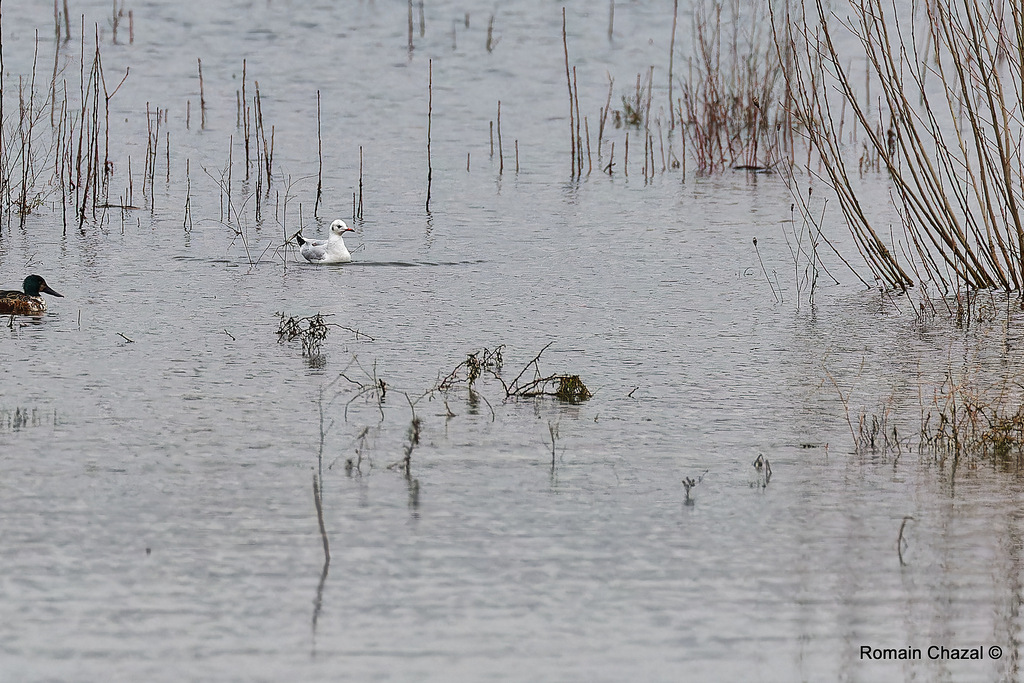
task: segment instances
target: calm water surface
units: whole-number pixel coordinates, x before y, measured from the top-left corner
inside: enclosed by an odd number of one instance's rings
[[[409,55],[405,3],[172,3],[134,2],[135,43],[112,45],[105,3],[80,3],[88,25],[100,24],[108,83],[131,73],[111,104],[116,186],[127,188],[130,156],[138,211],[110,213],[63,236],[59,198],[0,234],[0,273],[7,288],[38,271],[63,295],[41,320],[16,319],[0,333],[0,681],[270,680],[752,680],[1016,680],[1019,676],[1023,484],[1016,475],[983,465],[956,474],[915,451],[856,454],[831,373],[856,411],[880,412],[886,404],[916,419],[929,378],[951,366],[1011,373],[1022,362],[1021,316],[962,332],[866,289],[830,254],[821,254],[839,281],[821,276],[812,302],[796,288],[788,191],[776,176],[661,174],[645,184],[635,150],[629,173],[569,183],[560,5],[533,1],[497,8],[494,51],[485,50],[489,10],[429,1]],[[671,16],[657,3],[616,3],[614,40],[607,39],[607,7],[569,6],[570,49],[593,136],[609,73],[616,79],[614,104],[648,65],[665,66]],[[480,379],[478,394],[423,395],[472,351],[504,344],[504,376],[509,379],[546,344],[541,369],[580,375],[596,395],[578,407],[547,400],[507,402],[497,381]],[[275,184],[257,223],[235,113],[244,57],[249,89],[258,79],[265,119],[275,126]],[[314,268],[279,246],[296,228],[322,235],[332,217],[349,217],[364,147],[364,219],[353,221],[354,264]],[[34,28],[51,70],[53,47],[49,10],[4,5],[4,55],[12,74],[30,71]],[[317,363],[303,358],[299,342],[277,343],[278,315],[323,315],[368,337],[332,327]],[[152,203],[141,195],[147,105],[168,109],[170,181],[161,155]],[[861,646],[983,648],[983,661],[869,662],[859,656]],[[323,431],[323,511],[332,554],[326,578],[312,487]],[[432,203],[425,213],[428,58],[433,60]],[[412,417],[406,392],[422,425],[409,480],[388,466],[402,459]],[[316,90],[321,92],[325,200],[313,219],[317,169]],[[505,174],[488,148],[498,98],[501,102]],[[385,402],[359,397],[340,372],[357,381],[386,380]],[[202,58],[209,120],[200,131],[196,58]],[[236,219],[221,212],[230,147]],[[75,42],[58,56],[72,90],[78,79]],[[752,463],[762,453],[774,474],[766,487]],[[678,50],[688,55],[688,18],[682,17]],[[687,505],[681,478],[702,478]],[[191,198],[193,229],[182,229],[186,195]],[[346,473],[344,462],[362,455],[361,467]],[[852,249],[835,221],[836,244]],[[901,561],[896,541],[907,516]]]

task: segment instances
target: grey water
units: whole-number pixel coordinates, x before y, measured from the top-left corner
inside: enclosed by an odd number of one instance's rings
[[[929,399],[921,377],[947,366],[1020,367],[1022,315],[965,330],[914,315],[912,304],[869,289],[828,249],[813,293],[798,254],[789,191],[777,175],[662,173],[645,180],[635,148],[628,171],[570,179],[561,5],[536,1],[485,6],[433,1],[414,6],[411,52],[406,2],[149,2],[131,2],[134,41],[122,21],[115,45],[107,2],[70,3],[87,27],[86,54],[98,29],[108,86],[130,74],[111,100],[115,180],[126,194],[130,156],[136,210],[110,211],[64,233],[59,196],[0,232],[0,287],[13,288],[35,271],[63,294],[41,319],[12,318],[0,332],[0,681],[676,680],[1019,680],[1023,484],[1017,474],[985,463],[956,472],[913,448],[855,452],[845,410],[917,412]],[[568,44],[595,147],[597,114],[615,77],[613,107],[654,64],[657,96],[663,100],[672,8],[665,3],[619,2],[611,41],[604,3],[567,4]],[[504,344],[502,377],[508,380],[550,343],[538,362],[544,372],[578,374],[595,395],[577,406],[549,398],[510,400],[494,377],[444,394],[429,391],[471,353]],[[265,122],[274,126],[274,185],[258,222],[236,113],[244,58],[249,97],[258,80]],[[4,4],[2,29],[6,79],[29,72],[38,28],[40,73],[53,68],[52,7]],[[296,230],[319,236],[336,216],[352,224],[353,264],[328,268],[306,264],[283,242]],[[298,341],[278,341],[279,318],[320,315],[333,324],[317,359],[304,358]],[[151,196],[141,194],[148,108],[168,111]],[[78,88],[79,31],[72,20],[74,41],[56,51],[61,79]],[[861,648],[920,648],[918,661],[871,661]],[[981,661],[928,658],[932,646],[982,649]],[[319,476],[331,561],[326,565],[312,489]],[[390,466],[403,460],[413,418],[421,421],[409,477]],[[314,218],[318,166],[317,90],[320,94],[324,198]],[[432,81],[430,210],[426,211],[428,76]],[[352,218],[361,146],[364,154],[363,219]],[[504,171],[489,144],[500,98]],[[840,252],[857,253],[841,221],[827,226]],[[201,127],[197,59],[202,59],[208,123]],[[688,16],[682,8],[677,54],[688,55]],[[230,149],[233,209],[224,208]],[[770,481],[752,464],[761,455],[771,463]],[[888,187],[878,178],[873,192],[884,204]],[[610,130],[620,156],[625,131]],[[361,392],[381,379],[388,393]]]

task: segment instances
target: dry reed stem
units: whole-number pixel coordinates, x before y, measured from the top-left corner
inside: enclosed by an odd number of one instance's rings
[[[430,213],[430,207],[432,176],[431,147],[432,107],[432,60],[428,60],[428,106],[427,129],[427,187],[425,205],[425,209],[428,214]]]
[[[569,64],[566,28],[566,10],[564,6],[562,8],[562,33],[565,63],[565,68],[569,100],[569,124],[571,147],[571,177],[575,177],[576,173],[577,161],[576,136],[575,132],[573,87]]]
[[[673,15],[671,31],[669,56],[668,77],[668,109],[670,113],[670,130],[674,130],[675,126],[675,116],[673,104],[673,78],[674,50],[678,10],[678,0],[673,0]]]
[[[412,0],[408,0],[407,27],[408,41],[407,48],[410,59],[414,50],[413,34],[414,32],[413,9],[413,5]]]
[[[363,148],[361,144],[359,147],[359,166],[358,189],[358,203],[356,216],[359,220],[363,220],[363,210],[364,206],[363,199]]]
[[[501,101],[497,100],[497,136],[498,144],[499,166],[499,175],[503,175],[503,155],[501,129]]]
[[[204,80],[202,71],[201,58],[197,58],[198,68],[198,73],[200,89],[201,126],[201,129],[205,130],[206,124],[206,104],[205,97]]]
[[[317,88],[317,127],[318,149],[318,166],[316,194],[314,208],[314,217],[318,216],[318,211],[322,198],[322,189],[323,185],[322,181],[323,165],[321,122],[321,99],[320,90]]]

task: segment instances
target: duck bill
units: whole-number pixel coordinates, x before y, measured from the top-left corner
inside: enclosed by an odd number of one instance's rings
[[[44,292],[54,296],[63,298],[63,295],[54,290],[47,285],[44,284],[40,289],[41,292]]]

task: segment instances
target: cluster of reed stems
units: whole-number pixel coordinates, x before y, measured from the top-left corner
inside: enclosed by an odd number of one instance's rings
[[[597,118],[596,155],[582,104],[578,68],[571,63],[567,12],[562,10],[562,33],[569,112],[570,176],[577,179],[594,172],[630,174],[630,148],[645,178],[692,163],[698,172],[793,168],[797,133],[808,143],[808,169],[831,186],[860,253],[878,282],[902,290],[918,282],[935,283],[945,293],[962,288],[1024,289],[1024,158],[1018,144],[1024,133],[1024,11],[1010,2],[934,0],[905,10],[884,0],[844,0],[842,13],[818,0],[784,0],[771,5],[770,23],[763,20],[769,4],[750,8],[735,0],[694,0],[692,53],[680,70],[676,52],[677,1],[673,3],[667,64],[668,106],[658,106],[655,91],[663,72],[653,66],[639,73],[632,88],[613,106],[616,85],[612,76]],[[130,157],[123,191],[111,188],[116,166],[111,156],[110,106],[130,71],[109,82],[104,72],[98,25],[91,41],[82,18],[77,88],[59,68],[61,50],[69,50],[71,25],[68,9],[54,2],[54,67],[48,88],[40,87],[38,36],[30,75],[8,85],[0,36],[0,212],[9,226],[58,194],[66,229],[70,218],[81,225],[108,208],[134,209],[136,202]],[[244,157],[244,199],[236,198],[232,136],[226,169],[216,179],[222,190],[221,220],[241,226],[243,205],[252,200],[254,221],[261,223],[274,186],[274,126],[265,121],[258,81],[251,84],[244,59],[236,119]],[[141,196],[152,209],[158,170],[171,181],[171,142],[166,107],[147,104],[147,146],[142,168]],[[892,235],[862,196],[859,175],[877,170],[887,175],[902,230]],[[432,63],[427,75],[427,211],[431,208]],[[862,48],[868,78],[862,83],[840,47],[851,39]],[[317,99],[318,169],[313,215],[319,215],[324,191],[319,95]],[[202,62],[197,59],[201,126],[206,127],[207,105]],[[500,106],[497,102],[497,146],[499,174],[505,169]],[[191,222],[191,179],[186,159],[185,225]],[[363,215],[362,154],[359,193],[353,197],[353,214]],[[854,166],[845,128],[863,145]],[[134,21],[115,1],[112,22]],[[609,6],[609,34],[614,16],[614,1]],[[8,108],[17,95],[17,114]],[[425,31],[421,4],[420,36]]]
[[[916,377],[899,380],[886,397],[869,408],[856,405],[866,392],[849,379],[841,381],[825,368],[826,381],[832,385],[844,410],[854,453],[889,458],[895,466],[902,454],[915,452],[928,457],[955,477],[960,467],[975,468],[983,463],[1018,472],[1024,469],[1024,376],[1015,364],[1004,362],[999,355],[1010,350],[1007,346],[1016,313],[1015,296],[991,289],[986,292],[960,296],[971,299],[957,315],[967,320],[955,323],[965,331],[950,349],[946,367],[918,364]],[[907,385],[916,386],[918,404],[916,411],[908,399]]]
[[[52,73],[46,88],[40,86],[39,61],[40,40],[37,30],[30,75],[17,77],[17,118],[5,106],[12,93],[3,64],[2,11],[0,6],[0,174],[0,230],[16,218],[23,227],[28,216],[56,195],[61,208],[63,232],[67,233],[69,219],[81,227],[87,221],[95,221],[109,208],[129,209],[134,208],[131,158],[127,158],[127,182],[121,197],[112,198],[116,166],[111,154],[110,103],[131,74],[128,67],[116,82],[108,83],[103,63],[99,26],[95,24],[92,40],[87,42],[88,30],[83,16],[77,60],[79,68],[77,87],[70,83],[61,64],[61,57],[72,50],[70,16],[66,0],[61,13],[58,3],[54,3],[54,49]],[[147,147],[143,173],[142,193],[152,200],[162,125],[166,127],[166,110],[157,107],[154,112],[147,103]],[[124,9],[115,3],[113,17],[115,29],[125,16]],[[168,179],[170,172],[169,133],[164,131]],[[134,41],[133,14],[128,12],[130,41]]]
[[[673,2],[667,71],[668,107],[655,107],[656,69],[653,65],[636,76],[634,89],[621,97],[621,108],[612,106],[615,79],[609,74],[606,101],[597,116],[596,165],[602,173],[629,176],[631,139],[634,159],[640,158],[640,172],[645,181],[669,170],[681,169],[685,178],[688,159],[699,174],[717,173],[730,169],[761,171],[772,170],[788,156],[793,122],[784,103],[782,65],[767,26],[767,6],[750,7],[737,0],[696,0],[693,10],[694,24],[693,53],[688,57],[685,77],[676,75],[676,32],[679,8],[677,0]],[[571,64],[565,12],[563,7],[563,49],[569,108],[571,177],[578,178],[591,174],[595,164],[587,115],[582,115],[576,67]],[[624,130],[620,141],[621,161],[616,161],[612,127]],[[614,1],[609,7],[609,39],[613,33]]]
[[[97,210],[109,207],[110,180],[115,168],[110,156],[110,102],[129,75],[128,69],[114,88],[109,87],[104,72],[97,26],[91,55],[87,56],[84,18],[79,58],[80,67],[77,103],[67,81],[58,70],[59,54],[68,41],[55,42],[54,67],[47,96],[37,85],[39,40],[37,31],[31,74],[28,79],[18,77],[18,115],[12,136],[8,124],[0,134],[0,202],[8,222],[14,213],[22,226],[27,216],[46,201],[54,192],[59,193],[65,234],[67,230],[69,209],[80,227],[87,219],[96,219]],[[5,93],[2,71],[2,56],[0,56],[0,93]],[[7,122],[2,102],[0,102],[0,120]],[[49,131],[43,126],[49,111]]]
[[[1001,385],[994,388],[975,382],[963,374],[959,375],[949,372],[944,383],[935,393],[934,404],[923,416],[920,436],[922,448],[942,463],[949,463],[955,470],[963,461],[972,464],[980,458],[1010,465],[1019,470],[1024,464],[1024,408],[1023,397],[1009,385]]]
[[[712,173],[731,168],[754,170],[772,169],[783,157],[779,139],[785,140],[791,124],[781,98],[782,65],[766,25],[763,9],[737,0],[697,0],[694,4],[694,56],[688,60],[686,77],[680,83],[681,96],[675,104],[675,114],[682,126],[684,142],[700,173]]]
[[[71,20],[66,0],[63,7],[54,2],[54,49],[49,84],[43,87],[40,62],[40,39],[37,31],[29,74],[18,77],[10,88],[12,77],[4,67],[3,8],[0,1],[0,221],[0,232],[15,221],[23,227],[28,216],[44,205],[60,205],[65,235],[70,223],[103,222],[107,209],[119,209],[122,215],[143,205],[155,211],[157,174],[171,182],[171,139],[168,108],[146,102],[146,147],[143,162],[134,166],[131,156],[115,160],[110,138],[117,136],[111,121],[111,103],[131,74],[129,67],[110,82],[104,69],[100,25],[88,31],[84,15],[80,23],[81,37],[77,45],[71,41]],[[227,165],[218,177],[208,172],[221,188],[221,219],[245,239],[241,208],[252,200],[254,222],[263,223],[265,206],[273,200],[275,127],[264,119],[259,83],[251,83],[243,59],[241,87],[237,94],[237,135],[230,138]],[[184,160],[186,184],[183,224],[187,232],[192,223],[192,181],[190,160]],[[115,2],[111,21],[115,32],[127,18],[130,42],[134,42],[134,14]],[[197,60],[201,127],[207,127],[206,85],[201,60]],[[244,142],[244,183],[234,183],[234,139]],[[68,62],[78,66],[77,84],[69,75]],[[186,103],[186,128],[191,128],[191,101]],[[281,200],[279,191],[275,215],[284,225],[285,217],[278,216]],[[291,187],[290,180],[284,196],[285,213]],[[314,212],[318,211],[321,190],[318,186]],[[107,34],[106,39],[121,40],[118,32]],[[135,193],[141,188],[141,202]],[[237,197],[240,188],[245,197]]]
[[[781,56],[790,55],[793,67],[785,71],[794,111],[820,161],[821,175],[835,191],[859,250],[879,282],[899,291],[919,282],[934,283],[943,294],[963,288],[1000,288],[1019,291],[1024,285],[1024,213],[1021,209],[1024,166],[1019,144],[1024,131],[1021,102],[1024,79],[1024,14],[1017,3],[939,0],[900,8],[881,0],[847,0],[841,12],[815,0],[797,20],[772,15]],[[902,225],[902,241],[878,226],[882,221],[860,195],[857,174],[851,171],[843,128],[848,114],[867,151],[862,157],[874,158],[892,182],[892,203]],[[861,46],[868,71],[863,86],[838,45],[850,36]]]

